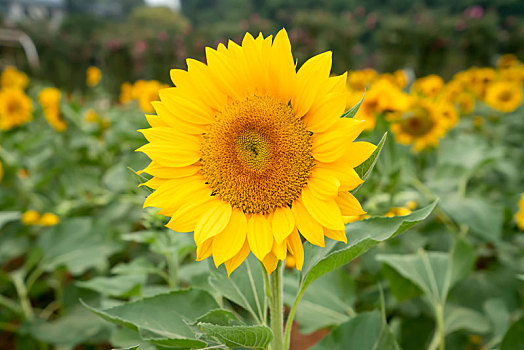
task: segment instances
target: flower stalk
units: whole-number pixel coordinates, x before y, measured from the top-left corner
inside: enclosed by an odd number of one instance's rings
[[[273,338],[271,348],[273,350],[286,350],[284,346],[283,327],[283,286],[282,282],[283,278],[283,270],[281,262],[279,262],[275,271],[270,276],[270,291],[269,295],[270,303],[270,326],[273,334]]]

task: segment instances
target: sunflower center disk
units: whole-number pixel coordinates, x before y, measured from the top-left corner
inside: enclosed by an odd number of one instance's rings
[[[430,116],[430,112],[425,109],[426,108],[418,107],[403,115],[402,122],[401,126],[402,126],[403,131],[411,135],[418,136],[424,135],[430,131],[433,127],[434,123]]]
[[[246,213],[256,214],[266,214],[278,207],[291,205],[293,201],[299,197],[314,164],[311,152],[311,134],[300,119],[296,117],[291,107],[270,96],[255,96],[233,102],[216,116],[216,120],[205,135],[201,146],[202,160],[202,173],[213,190],[213,194]]]

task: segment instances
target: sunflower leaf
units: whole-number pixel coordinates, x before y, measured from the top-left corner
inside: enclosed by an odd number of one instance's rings
[[[366,180],[370,175],[376,163],[385,144],[387,137],[387,131],[382,137],[378,144],[376,149],[368,159],[361,164],[354,169],[362,180]],[[352,191],[354,193],[363,185],[361,185]]]
[[[199,339],[190,325],[196,322],[199,318],[213,310],[218,309],[219,306],[213,297],[206,291],[194,289],[188,289],[162,294],[117,306],[106,310],[98,309],[88,305],[81,301],[83,305],[106,321],[129,328],[139,333],[141,338],[147,342],[163,346],[195,348],[203,348],[208,344]]]
[[[302,295],[307,287],[315,280],[326,273],[344,265],[363,254],[376,245],[405,231],[417,223],[422,221],[428,217],[436,206],[437,200],[427,206],[402,217],[376,217],[352,223],[346,225],[347,244],[331,240],[327,242],[325,247],[320,248],[314,246],[309,243],[304,243],[305,255],[306,256],[298,293]]]
[[[338,326],[319,343],[312,350],[350,349],[368,350],[379,349],[400,349],[395,340],[394,336],[378,310],[369,312],[365,312]]]
[[[216,338],[221,342],[229,347],[234,348],[239,347],[255,349],[265,349],[273,338],[273,335],[271,331],[268,327],[262,325],[246,326],[224,326],[200,322],[198,326],[207,336]]]
[[[366,91],[364,91],[364,93],[361,99],[357,104],[347,111],[340,117],[342,118],[353,118],[356,114],[358,111],[364,99]]]

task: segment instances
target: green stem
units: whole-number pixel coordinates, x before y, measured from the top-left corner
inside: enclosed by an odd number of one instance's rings
[[[275,271],[270,276],[270,324],[273,335],[272,345],[271,350],[285,350],[283,338],[283,286],[282,282],[283,276],[283,271],[281,262],[279,262]]]
[[[31,305],[29,299],[26,286],[23,280],[23,275],[19,272],[20,273],[15,273],[11,275],[12,279],[14,285],[20,300],[20,304],[22,311],[24,315],[27,320],[33,320],[34,316],[33,310]]]
[[[445,338],[444,321],[444,317],[443,306],[439,304],[436,308],[436,312],[437,330],[439,338],[439,350],[445,350]]]
[[[286,350],[290,348],[290,342],[292,326],[295,314],[297,310],[298,305],[305,291],[306,290],[300,287],[302,286],[299,286],[299,290],[301,290],[301,291],[297,296],[288,316],[286,324],[285,333],[285,348]]]

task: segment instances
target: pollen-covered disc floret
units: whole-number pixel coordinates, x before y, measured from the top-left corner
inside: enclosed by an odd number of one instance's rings
[[[216,120],[205,134],[201,149],[202,155],[201,163],[203,176],[210,185],[215,195],[245,213],[254,214],[268,214],[278,207],[291,207],[293,201],[299,197],[313,166],[313,158],[311,154],[311,134],[301,119],[297,118],[291,107],[270,96],[254,96],[233,102],[217,115]]]
[[[325,246],[325,237],[347,243],[343,216],[357,216],[365,213],[357,199],[349,192],[363,182],[354,169],[371,155],[377,147],[367,142],[354,142],[366,125],[363,121],[341,117],[346,109],[346,74],[331,77],[331,52],[322,53],[306,61],[297,72],[287,33],[282,29],[274,38],[246,34],[240,46],[232,41],[215,49],[206,48],[206,64],[191,59],[187,60],[188,70],[172,69],[171,76],[175,87],[159,90],[160,101],[151,103],[157,115],[146,115],[151,128],[141,131],[149,142],[139,149],[151,158],[151,163],[143,171],[153,176],[145,185],[155,190],[145,201],[144,206],[160,208],[159,214],[171,217],[166,226],[177,232],[194,232],[197,260],[202,260],[212,256],[216,266],[223,264],[231,274],[251,253],[262,262],[269,274],[289,255],[295,259],[297,269],[301,269],[304,262],[303,239],[319,246]]]

